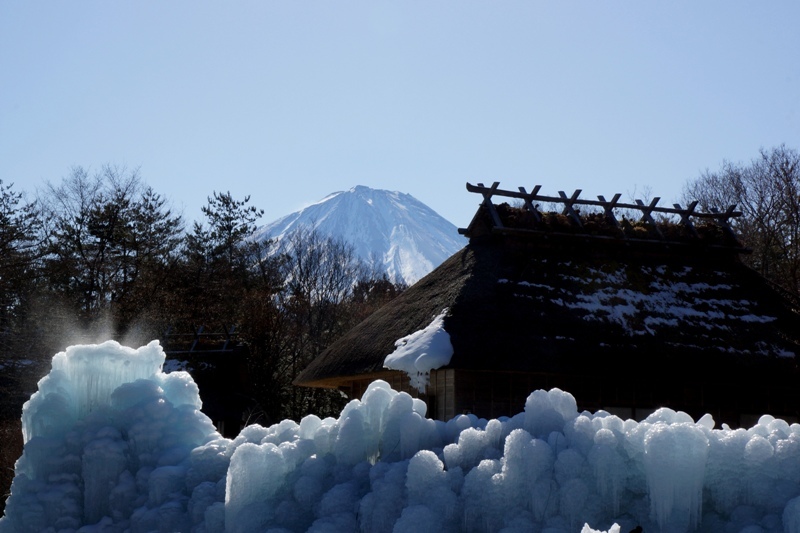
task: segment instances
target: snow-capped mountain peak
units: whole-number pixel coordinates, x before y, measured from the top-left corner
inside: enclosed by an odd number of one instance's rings
[[[346,191],[335,192],[297,211],[259,228],[254,236],[258,239],[272,238],[279,241],[301,227],[318,230],[321,234],[337,237],[353,245],[356,254],[364,261],[384,269],[391,280],[413,284],[466,244],[465,239],[459,235],[455,226],[409,194],[393,191],[373,189],[360,184]]]

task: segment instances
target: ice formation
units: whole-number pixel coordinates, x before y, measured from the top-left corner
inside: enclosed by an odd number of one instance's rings
[[[425,404],[376,380],[360,400],[351,400],[337,419],[307,416],[298,423],[287,420],[269,427],[247,426],[235,440],[223,439],[199,409],[198,389],[186,372],[161,373],[164,356],[157,342],[133,351],[110,341],[101,345],[73,347],[55,357],[52,370],[24,408],[25,447],[0,526],[0,532],[114,532],[185,531],[202,532],[301,531],[438,532],[479,531],[526,532],[629,531],[638,525],[645,531],[731,531],[800,533],[800,426],[764,415],[752,429],[716,429],[708,414],[696,422],[686,414],[662,408],[642,422],[624,420],[605,412],[579,412],[573,396],[557,389],[532,392],[520,414],[491,421],[464,414],[446,422],[425,419]]]
[[[428,383],[430,371],[439,368],[448,364],[453,354],[453,349],[449,335],[444,328],[444,319],[449,310],[445,308],[440,314],[436,316],[428,326],[396,341],[395,345],[396,349],[384,359],[384,368],[403,371],[410,376],[411,385],[423,393]]]

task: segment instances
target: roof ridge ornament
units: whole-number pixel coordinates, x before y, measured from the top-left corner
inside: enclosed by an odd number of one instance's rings
[[[674,202],[673,207],[658,207],[661,197],[654,197],[648,204],[639,198],[632,203],[620,203],[621,194],[617,192],[609,202],[603,195],[598,195],[597,200],[585,199],[580,198],[581,189],[576,189],[570,197],[563,191],[558,192],[559,196],[550,196],[539,194],[542,186],[537,184],[529,194],[524,187],[519,187],[517,191],[499,189],[500,182],[494,182],[489,188],[480,182],[476,185],[466,184],[467,191],[483,195],[482,207],[489,213],[493,223],[492,231],[498,232],[521,231],[516,228],[507,228],[492,198],[497,197],[513,198],[523,201],[522,209],[531,214],[537,224],[542,223],[544,214],[539,210],[539,203],[562,204],[563,208],[561,214],[567,218],[580,234],[590,236],[585,227],[585,221],[580,212],[580,206],[600,207],[607,222],[614,228],[620,228],[620,223],[614,212],[617,209],[641,212],[640,222],[644,223],[661,241],[670,242],[662,230],[662,225],[657,222],[653,214],[676,216],[681,219],[675,223],[682,226],[692,238],[700,238],[695,224],[698,220],[715,223],[734,244],[725,248],[742,248],[730,224],[730,219],[742,216],[742,212],[736,210],[736,205],[730,205],[723,211],[712,207],[709,212],[697,212],[698,201],[691,202],[687,208],[682,208],[680,204]],[[469,237],[470,228],[458,230]],[[626,238],[622,232],[620,238]]]

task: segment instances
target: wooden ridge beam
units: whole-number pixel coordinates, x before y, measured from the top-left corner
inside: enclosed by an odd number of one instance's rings
[[[583,228],[579,213],[572,206],[577,202],[582,191],[581,189],[576,189],[570,198],[567,197],[564,191],[558,191],[560,199],[560,202],[564,204],[564,208],[562,211],[562,215],[566,215],[573,223],[579,227]]]
[[[540,185],[535,185],[533,191],[529,194],[527,193],[524,187],[519,187],[520,192],[524,197],[524,203],[525,207],[534,217],[537,223],[542,221],[542,217],[541,213],[537,210],[538,205],[536,206],[533,205],[533,199],[535,199],[541,187]]]
[[[482,189],[480,191],[484,198],[482,205],[486,207],[492,217],[495,227],[502,228],[503,226],[502,222],[491,199],[492,195],[496,193],[499,186],[499,182],[494,182],[491,188],[486,188],[482,183],[478,183],[478,187]]]
[[[650,222],[653,213],[676,215],[680,216],[682,220],[701,219],[707,219],[719,222],[721,226],[730,229],[729,219],[742,216],[742,212],[735,210],[736,206],[730,206],[723,212],[713,208],[708,212],[696,212],[696,202],[691,203],[689,208],[685,209],[676,204],[671,207],[660,207],[656,205],[661,198],[655,198],[647,205],[641,200],[635,200],[636,204],[619,203],[620,194],[618,192],[609,202],[602,196],[598,196],[598,200],[582,199],[573,194],[570,198],[561,190],[558,197],[537,194],[541,186],[535,186],[533,192],[529,193],[522,187],[517,191],[499,189],[499,182],[494,182],[491,187],[487,187],[480,183],[473,185],[467,182],[466,187],[469,192],[482,194],[484,198],[484,203],[493,213],[493,219],[496,212],[489,208],[493,196],[522,199],[527,208],[535,207],[532,202],[552,203],[568,205],[575,212],[574,206],[594,206],[603,208],[607,216],[615,209],[625,209],[643,212],[643,220]],[[570,210],[565,208],[565,214],[570,216]],[[578,195],[582,190],[577,190]]]
[[[605,215],[607,219],[610,223],[616,227],[619,227],[619,223],[614,215],[613,210],[618,204],[618,202],[621,196],[621,193],[616,193],[610,202],[606,201],[603,195],[598,195],[598,199],[603,205]]]
[[[663,234],[658,227],[657,222],[652,218],[652,213],[660,199],[660,197],[656,197],[651,200],[650,205],[645,205],[643,201],[639,199],[635,200],[639,210],[642,212],[642,216],[641,220],[651,225],[660,238],[663,238]]]
[[[680,215],[681,217],[681,223],[691,232],[694,237],[699,237],[696,229],[690,218],[694,213],[697,205],[698,205],[698,201],[694,201],[689,204],[688,209],[682,210],[681,206],[677,203],[673,204],[674,207],[683,211]]]

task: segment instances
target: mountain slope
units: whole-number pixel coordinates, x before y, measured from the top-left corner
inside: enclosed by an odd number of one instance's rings
[[[424,204],[408,194],[357,186],[349,190],[332,193],[318,202],[281,218],[258,229],[255,236],[258,240],[270,238],[280,240],[300,227],[316,229],[322,234],[340,238],[354,246],[356,254],[365,261],[385,270],[391,280],[412,284],[425,275],[465,245],[467,241],[458,234],[455,226]]]

